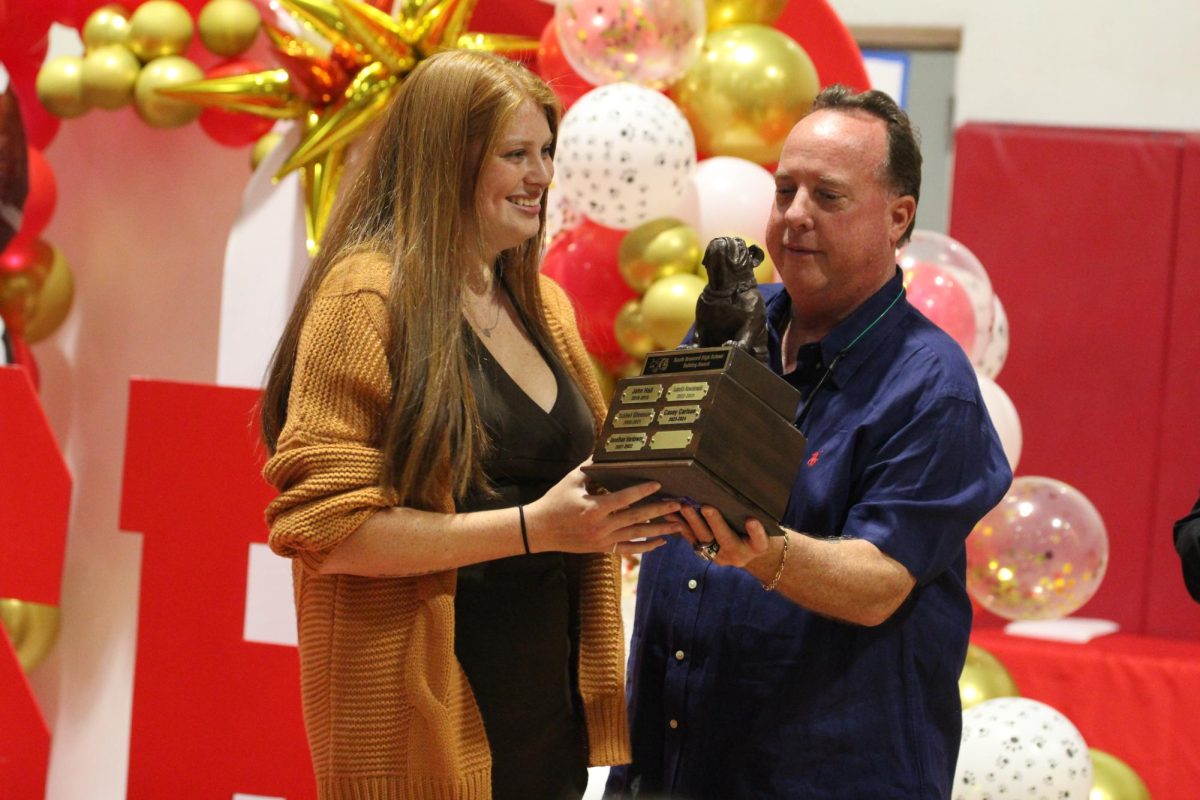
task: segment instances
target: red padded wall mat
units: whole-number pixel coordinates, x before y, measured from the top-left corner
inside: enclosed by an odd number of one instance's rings
[[[985,265],[1010,319],[1011,343],[1007,363],[996,380],[1012,398],[1021,418],[1024,444],[1017,475],[1044,475],[1063,480],[1088,496],[1104,518],[1110,538],[1110,567],[1098,594],[1076,614],[1115,619],[1126,632],[1200,638],[1200,607],[1188,601],[1170,543],[1170,521],[1189,510],[1200,482],[1200,456],[1195,419],[1200,403],[1200,267],[1200,233],[1192,223],[1200,209],[1200,145],[1181,134],[967,124],[958,131],[950,234],[970,248]]]

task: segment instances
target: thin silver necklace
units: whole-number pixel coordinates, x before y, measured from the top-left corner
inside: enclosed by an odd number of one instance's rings
[[[491,324],[485,327],[480,324],[479,320],[475,320],[478,327],[478,331],[485,337],[490,339],[494,330],[496,329],[499,323],[501,310],[499,302],[495,307],[495,316]]]

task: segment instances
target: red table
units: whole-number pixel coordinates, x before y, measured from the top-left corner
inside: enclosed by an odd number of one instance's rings
[[[1120,633],[1100,637],[1085,644],[1070,644],[1008,635],[998,628],[982,628],[974,630],[971,641],[999,659],[1010,672],[1022,696],[1046,703],[1063,713],[1077,726],[1089,746],[1105,751],[1125,761],[1143,778],[1154,800],[1191,800],[1200,796],[1200,642],[1167,639]]]

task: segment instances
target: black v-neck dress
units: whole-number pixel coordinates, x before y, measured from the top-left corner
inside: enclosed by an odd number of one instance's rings
[[[578,650],[577,584],[571,578],[571,556],[558,552],[543,552],[491,561],[459,568],[456,601],[455,651],[480,707],[493,758],[493,800],[552,800],[581,797],[587,785],[586,735],[577,691],[576,670]],[[469,496],[457,505],[460,512],[527,505],[540,497],[590,454],[594,440],[593,416],[581,394],[549,347],[538,346],[555,376],[558,396],[549,413],[537,405],[494,359],[469,326],[464,326],[473,351],[472,382],[480,414],[494,445],[482,466],[498,497]]]

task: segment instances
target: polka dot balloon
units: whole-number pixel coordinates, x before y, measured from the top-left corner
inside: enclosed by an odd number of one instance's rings
[[[962,738],[952,792],[952,800],[1003,800],[1008,797],[1026,800],[1088,800],[1093,778],[1091,761],[1086,743],[1076,727],[1062,714],[1050,706],[1027,698],[1005,697],[985,701],[963,712]]]
[[[695,140],[682,112],[663,94],[627,82],[602,86],[584,95],[568,111],[561,122],[556,157],[556,176],[571,205],[596,222],[612,228],[629,229],[665,213],[679,204],[696,164]]]

